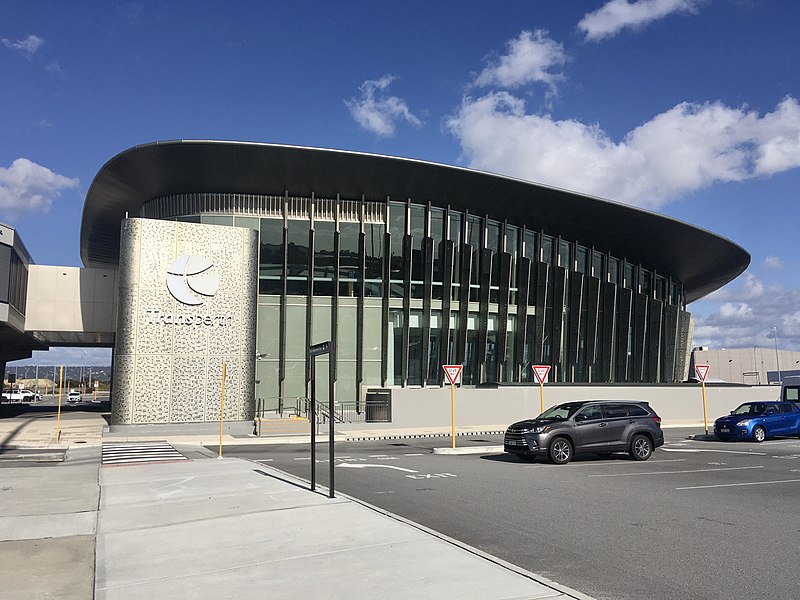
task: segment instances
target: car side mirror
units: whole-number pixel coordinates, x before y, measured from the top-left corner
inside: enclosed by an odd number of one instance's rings
[[[733,415],[735,414],[735,411],[730,411],[730,414]]]

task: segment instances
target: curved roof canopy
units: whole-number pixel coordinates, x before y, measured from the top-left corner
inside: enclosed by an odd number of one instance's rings
[[[745,270],[751,256],[737,244],[700,228],[648,211],[615,202],[493,174],[417,160],[337,150],[241,142],[178,140],[141,145],[124,151],[107,162],[92,181],[84,206],[80,242],[82,260],[86,266],[106,267],[118,264],[121,218],[139,215],[143,203],[157,197],[183,193],[231,193],[304,196],[335,197],[379,201],[407,199],[468,212],[557,235],[637,263],[683,283],[687,302],[691,302],[723,286]]]

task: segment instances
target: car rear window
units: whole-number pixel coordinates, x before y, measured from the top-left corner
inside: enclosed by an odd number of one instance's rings
[[[780,411],[783,413],[792,413],[797,411],[798,410],[793,404],[789,403],[783,403],[779,405],[780,407]]]
[[[615,418],[636,416],[634,417],[648,416],[649,414],[645,409],[637,405],[631,404],[615,404],[611,405],[605,405],[603,408],[607,418]]]
[[[607,418],[616,418],[629,416],[628,415],[629,408],[625,405],[605,405],[603,408],[605,414]]]

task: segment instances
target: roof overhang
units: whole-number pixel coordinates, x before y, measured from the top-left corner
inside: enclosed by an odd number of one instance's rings
[[[80,240],[82,261],[88,267],[111,267],[118,263],[121,218],[139,215],[143,203],[157,197],[183,193],[231,193],[277,195],[336,197],[384,201],[389,198],[452,208],[542,230],[640,264],[682,282],[688,303],[727,284],[747,268],[751,256],[740,246],[713,233],[655,213],[611,201],[507,177],[424,161],[339,150],[243,142],[179,140],[140,145],[123,152],[106,162],[92,182],[84,206]]]

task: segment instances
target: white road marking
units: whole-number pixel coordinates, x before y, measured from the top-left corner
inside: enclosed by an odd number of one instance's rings
[[[450,473],[435,473],[437,474],[413,475],[406,475],[406,477],[418,480],[419,479],[446,478],[451,477],[457,477],[457,475]]]
[[[404,456],[423,456],[423,454],[421,453],[406,453],[408,454],[404,454]]]
[[[621,463],[614,461],[606,462],[593,461],[589,462],[571,462],[569,467],[570,469],[582,467],[595,466],[620,466]],[[529,464],[523,466],[523,468],[530,469],[547,469],[551,468],[562,469],[562,466],[553,464]],[[649,459],[648,464],[660,463],[685,462],[687,459],[667,459],[659,460]]]
[[[406,472],[411,473],[418,473],[418,471],[413,470],[395,466],[391,465],[381,464],[362,464],[342,463],[335,466],[339,467],[352,468],[358,469],[369,468],[384,468],[397,470]]]
[[[791,479],[789,480],[763,481],[764,482],[751,482],[727,484],[722,484],[699,486],[682,487],[674,488],[677,490],[687,490],[700,489],[713,488],[730,487],[747,486],[764,485],[785,483],[800,482],[800,479]]]
[[[727,453],[738,454],[757,455],[764,456],[767,454],[762,452],[740,451],[727,450],[705,449],[683,449],[663,448],[662,446],[661,450],[668,452],[698,453],[705,452]]]
[[[630,476],[653,475],[668,475],[694,473],[738,470],[757,469],[763,468],[763,466],[747,466],[745,467],[729,467],[723,468],[703,469],[676,471],[646,472],[637,472],[595,475],[589,475],[589,477],[613,477]]]

